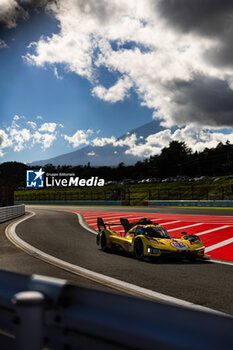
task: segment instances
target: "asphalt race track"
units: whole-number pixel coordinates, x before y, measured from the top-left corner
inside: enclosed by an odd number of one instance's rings
[[[173,220],[174,215],[186,214],[192,215],[193,211],[183,209],[179,210],[142,208],[138,209],[120,208],[86,208],[31,206],[26,208],[33,211],[37,214],[18,225],[16,231],[19,237],[30,244],[46,253],[78,266],[145,288],[171,296],[233,315],[233,273],[233,264],[226,265],[207,261],[199,261],[194,263],[172,260],[155,263],[138,261],[131,257],[116,253],[106,253],[100,250],[96,243],[96,236],[82,227],[79,223],[78,216],[69,210],[77,211],[86,216],[90,226],[95,226],[97,210],[100,216],[111,216],[115,214],[118,219],[120,215],[128,216],[122,212],[128,212],[131,218],[143,216],[140,212],[148,212],[148,217],[155,216],[162,218],[161,223],[177,221],[169,225],[175,225],[174,233],[182,220]],[[29,273],[40,273],[67,279],[80,284],[95,287],[97,284],[71,274],[28,255],[12,245],[3,241],[11,255],[8,254],[8,262],[3,267],[1,259],[1,267]],[[221,231],[225,225],[227,230],[233,224],[232,211],[216,210],[212,211],[208,210],[208,215],[214,214],[213,218],[208,218],[216,228],[221,227]],[[195,214],[202,215],[201,222],[197,227],[203,225],[204,231],[209,231],[207,211],[194,210]],[[190,222],[190,217],[186,216],[188,225],[195,225],[197,221]],[[171,216],[166,220],[163,214],[170,211]],[[16,257],[17,267],[13,265]],[[105,289],[107,287],[97,287]]]
[[[73,274],[58,268],[57,267],[42,261],[41,260],[29,255],[20,249],[16,247],[6,238],[5,234],[5,230],[10,223],[18,222],[17,220],[13,220],[8,222],[0,224],[0,269],[19,273],[28,274],[38,274],[67,280],[77,284],[84,287],[93,288],[100,290],[115,292],[115,291],[106,287],[89,280]]]

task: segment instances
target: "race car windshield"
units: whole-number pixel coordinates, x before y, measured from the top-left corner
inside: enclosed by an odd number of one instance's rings
[[[148,227],[145,229],[145,233],[148,237],[163,238],[169,238],[169,239],[171,238],[167,230],[162,227]]]

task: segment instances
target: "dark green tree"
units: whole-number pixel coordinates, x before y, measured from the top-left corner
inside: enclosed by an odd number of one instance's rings
[[[159,157],[158,158],[158,162],[159,174],[163,177],[181,175],[187,175],[185,164],[191,159],[192,151],[185,143],[186,142],[175,141],[171,141],[168,147],[163,148]]]

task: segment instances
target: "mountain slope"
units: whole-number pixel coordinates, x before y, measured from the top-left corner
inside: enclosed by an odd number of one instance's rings
[[[55,157],[48,159],[35,161],[29,164],[31,165],[38,165],[43,166],[50,163],[56,166],[61,165],[86,165],[90,162],[91,166],[117,166],[120,162],[124,162],[126,165],[130,165],[134,164],[138,161],[144,158],[131,155],[129,154],[124,154],[128,147],[126,146],[121,147],[119,146],[115,147],[109,144],[102,147],[98,146],[91,146],[89,145],[75,151],[68,153]],[[151,134],[153,134],[163,129],[158,122],[154,120],[150,122],[130,131],[130,132],[118,138],[118,140],[122,140],[126,137],[136,133],[137,138],[141,137],[145,138]]]

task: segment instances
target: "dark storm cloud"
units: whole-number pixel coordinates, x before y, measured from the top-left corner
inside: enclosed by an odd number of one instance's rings
[[[156,4],[156,9],[169,26],[172,26],[174,29],[184,33],[193,33],[197,35],[211,38],[216,40],[215,46],[210,50],[203,53],[204,58],[215,66],[233,66],[233,49],[232,45],[233,39],[233,0],[196,0],[192,1],[182,0],[161,0]]]
[[[5,28],[13,28],[17,26],[17,22],[20,20],[25,20],[29,17],[30,13],[30,11],[37,9],[46,7],[47,4],[53,1],[47,0],[25,0],[17,1],[9,0],[9,2],[0,5],[0,29]]]
[[[28,16],[27,12],[17,3],[15,2],[8,2],[10,3],[1,4],[0,9],[0,27],[12,28],[16,26],[16,21],[17,23],[18,18],[26,19]]]
[[[173,112],[173,119],[179,124],[194,122],[205,125],[220,126],[233,126],[233,92],[226,81],[201,75],[197,75],[190,81],[174,80],[166,85],[172,95],[172,101],[175,105]]]
[[[160,0],[157,6],[157,9],[163,18],[169,23],[181,30],[186,32],[189,31],[196,31],[208,36],[223,35],[232,25],[233,5],[233,0],[196,0],[192,1],[182,0]]]
[[[185,34],[187,33],[192,34],[197,38],[208,38],[212,40],[212,47],[203,51],[202,56],[209,65],[220,69],[233,67],[233,0],[196,0],[192,1],[182,0],[159,0],[156,4],[156,9],[168,26],[181,33]],[[173,119],[178,123],[194,122],[205,125],[220,126],[233,126],[233,92],[227,81],[205,75],[194,74],[194,78],[190,81],[175,80],[166,85],[172,93],[172,101],[175,105],[173,112]],[[193,40],[191,35],[190,40]]]
[[[206,61],[210,62],[216,67],[218,67],[233,68],[233,48],[232,44],[233,40],[233,29],[232,32],[226,34],[224,38],[218,42],[216,44],[212,49],[207,50],[203,53],[203,57],[204,57]]]

